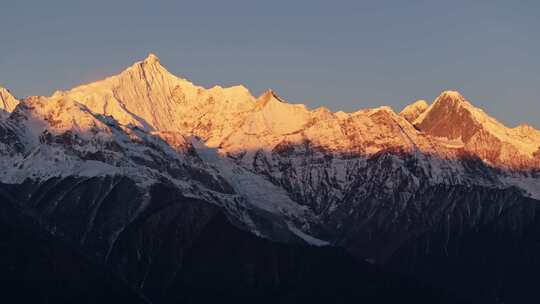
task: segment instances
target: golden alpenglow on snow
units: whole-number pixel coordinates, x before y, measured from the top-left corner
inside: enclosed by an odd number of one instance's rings
[[[0,1],[0,182],[0,303],[163,304],[252,303],[271,304],[401,304],[509,304],[540,303],[539,285],[540,263],[540,59],[540,2],[528,1],[304,1],[53,1]]]

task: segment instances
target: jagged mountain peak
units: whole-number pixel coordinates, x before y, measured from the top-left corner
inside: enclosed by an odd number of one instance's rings
[[[119,73],[91,83],[83,84],[66,91],[56,91],[52,96],[65,95],[70,95],[76,98],[82,95],[94,95],[104,92],[113,93],[109,91],[116,91],[126,89],[131,89],[135,87],[146,87],[146,89],[163,90],[165,85],[169,85],[175,82],[183,82],[191,84],[187,81],[174,75],[168,71],[165,67],[161,65],[159,58],[155,55],[151,53],[143,60],[136,62]]]
[[[158,56],[153,53],[149,53],[144,59],[136,62],[132,65],[132,67],[141,66],[141,67],[144,66],[148,67],[149,66],[154,66],[163,67],[161,64],[161,62]]]
[[[174,75],[170,72],[162,65],[161,61],[155,54],[151,53],[144,59],[144,60],[136,62],[131,66],[137,69],[142,69],[146,72],[156,73],[161,74],[168,77],[179,78],[175,75]]]
[[[149,53],[145,59],[144,60],[145,63],[151,64],[155,64],[160,62],[159,58],[153,53]]]
[[[423,125],[424,130],[428,121],[435,123],[450,120],[466,123],[471,127],[480,125],[492,130],[499,129],[509,129],[492,116],[491,116],[482,109],[474,105],[466,98],[457,91],[444,91],[435,99],[431,106],[422,113],[414,122],[415,125],[419,126]]]
[[[274,102],[287,103],[285,100],[280,97],[279,96],[275,91],[271,89],[266,89],[257,99],[257,103],[259,107],[262,107],[266,105],[271,102]]]
[[[439,96],[437,99],[448,99],[458,101],[464,101],[465,99],[463,95],[458,91],[454,90],[444,90]]]
[[[514,178],[469,162],[469,155],[495,165],[540,164],[540,137],[531,136],[532,131],[524,126],[516,128],[519,132],[506,128],[472,105],[458,92],[444,91],[430,107],[425,101],[418,101],[410,106],[414,113],[417,129],[405,119],[405,110],[399,116],[389,106],[363,110],[352,113],[333,113],[323,108],[309,110],[303,105],[286,102],[270,89],[255,99],[244,86],[203,88],[170,74],[153,54],[118,75],[50,97],[27,98],[5,122],[0,122],[0,175],[3,182],[16,183],[31,178],[46,179],[57,176],[124,176],[134,179],[141,188],[163,182],[169,183],[183,195],[209,201],[223,207],[231,218],[260,236],[281,238],[291,232],[315,244],[325,243],[312,237],[319,237],[341,244],[325,231],[334,227],[366,227],[372,231],[398,231],[386,223],[405,223],[418,217],[416,211],[423,206],[430,207],[455,186],[466,186],[465,195],[469,195],[475,186],[498,188],[519,187],[530,195],[540,197],[540,185],[537,177]],[[87,201],[103,214],[122,215],[127,212],[121,204],[108,203],[108,196],[128,201],[123,195],[103,186],[107,201],[102,205],[91,198]],[[126,218],[126,226],[110,228],[113,237],[144,214],[153,213],[157,201],[148,200],[133,208],[133,217]],[[84,220],[83,235],[101,223],[99,211],[91,211],[91,221]],[[63,195],[67,203],[79,196],[86,201],[91,191]],[[442,196],[425,190],[435,186],[445,191]],[[412,204],[418,194],[428,197],[420,204]],[[111,239],[96,228],[96,236],[106,241]],[[113,248],[124,248],[124,242],[105,244]],[[169,192],[161,191],[166,201],[173,202]],[[416,226],[405,226],[402,231],[418,231]],[[78,204],[65,210],[84,210]],[[523,157],[523,153],[529,153],[537,160]],[[54,200],[54,206],[70,205]],[[487,213],[497,214],[497,205]],[[146,191],[136,196],[146,199]],[[482,219],[472,215],[474,223]]]
[[[280,102],[275,96],[272,90],[269,89],[265,91],[256,99],[256,108],[259,109],[260,109],[268,105],[269,103],[274,102]]]
[[[12,112],[19,103],[19,100],[16,99],[9,90],[1,86],[0,87],[0,110],[4,111],[9,113]]]
[[[0,94],[8,93],[11,94],[9,90],[6,88],[0,85]]]
[[[162,65],[160,60],[155,54],[151,53],[143,60],[136,62],[130,67],[120,73],[117,77],[131,77],[134,81],[138,77],[133,77],[132,73],[140,74],[139,78],[144,79],[150,81],[153,79],[160,78],[181,79],[170,72]]]
[[[476,107],[466,98],[458,91],[446,90],[441,93],[434,101],[431,108],[443,107],[454,108],[463,107],[483,113],[483,110]]]
[[[446,148],[454,149],[469,144],[476,148],[504,142],[509,143],[518,151],[531,155],[539,149],[533,143],[540,137],[524,128],[509,129],[473,105],[458,91],[443,91],[430,106],[423,100],[418,100],[397,114],[389,107],[366,109],[351,113],[332,113],[325,109],[311,110],[304,105],[290,103],[282,98],[274,90],[268,89],[256,99],[244,86],[239,85],[227,88],[217,86],[207,89],[172,74],[165,69],[156,55],[150,53],[147,58],[134,64],[119,74],[105,79],[56,94],[50,98],[67,96],[88,108],[93,113],[114,117],[122,125],[134,125],[146,131],[176,132],[189,136],[193,135],[201,139],[210,147],[220,147],[223,153],[229,147],[235,147],[232,151],[253,150],[271,148],[284,139],[300,142],[303,137],[335,150],[339,147],[346,149],[343,134],[348,133],[346,141],[354,137],[353,146],[372,152],[393,145],[415,145],[429,147],[429,142],[418,143],[426,136],[449,139],[441,144],[451,143]],[[366,134],[375,132],[381,136],[373,140]],[[360,128],[360,133],[348,136]]]
[[[272,90],[267,90],[256,100],[254,108],[250,112],[243,123],[243,131],[247,134],[271,134],[278,135],[289,134],[300,131],[308,122],[311,112],[302,104],[291,104],[281,98]]]
[[[413,122],[419,129],[434,136],[443,137],[450,139],[456,139],[460,138],[467,141],[482,125],[486,120],[495,120],[488,116],[481,110],[475,107],[462,95],[456,91],[444,91],[436,98],[432,105],[423,111]]]
[[[58,93],[52,96],[67,95],[90,108],[93,112],[113,116],[122,124],[132,124],[149,131],[156,130],[168,130],[170,126],[174,125],[173,118],[174,110],[173,105],[183,99],[196,96],[199,88],[188,81],[174,75],[162,66],[157,56],[150,53],[147,58],[134,64],[116,75],[92,83],[79,86],[67,91]]]
[[[275,92],[273,91],[274,90],[269,88],[265,90],[261,95],[262,96],[271,96],[275,95]]]
[[[443,140],[443,144],[449,143],[453,146],[460,146],[468,152],[473,154],[490,163],[504,166],[517,167],[537,166],[535,160],[531,159],[538,147],[540,140],[538,133],[529,131],[525,127],[509,128],[489,115],[480,108],[476,107],[458,92],[452,91],[445,91],[438,96],[431,106],[420,115],[413,123],[419,130],[429,135]]]

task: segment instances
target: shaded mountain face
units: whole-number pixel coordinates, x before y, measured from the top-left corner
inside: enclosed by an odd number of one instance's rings
[[[540,225],[538,201],[525,198],[513,191],[500,191],[489,189],[469,189],[461,187],[450,189],[440,188],[430,189],[417,198],[420,202],[427,197],[446,207],[446,218],[436,222],[432,228],[418,233],[416,237],[394,252],[387,260],[386,267],[402,273],[408,273],[428,280],[436,286],[446,286],[450,292],[456,292],[476,303],[526,303],[538,298],[536,290],[537,283],[535,278],[540,269],[537,256],[540,251],[539,243]]]
[[[2,252],[0,260],[0,289],[3,301],[22,303],[130,303],[151,303],[145,297],[132,288],[116,274],[108,268],[84,255],[76,248],[58,239],[45,229],[43,224],[35,215],[34,211],[20,205],[8,194],[1,189],[0,194],[0,247]]]
[[[360,261],[368,260],[390,270],[438,285],[477,302],[501,300],[518,304],[519,294],[527,294],[529,285],[505,279],[512,269],[526,269],[510,261],[524,261],[532,270],[538,262],[535,244],[536,206],[540,197],[540,132],[528,126],[508,128],[474,106],[457,92],[445,91],[430,105],[418,101],[398,114],[388,107],[334,113],[325,108],[309,109],[303,105],[289,103],[270,90],[256,99],[243,86],[203,88],[169,73],[154,54],[117,75],[47,97],[27,97],[0,119],[0,178],[3,190],[21,207],[32,211],[46,229],[62,240],[76,246],[98,262],[109,266],[135,289],[154,299],[188,296],[174,287],[198,281],[193,290],[208,288],[199,284],[223,268],[238,278],[234,286],[260,281],[265,288],[276,285],[274,279],[256,277],[271,258],[285,265],[299,263],[296,259],[262,255],[260,248],[281,252],[280,246],[339,246]],[[238,246],[254,246],[241,255],[219,239],[204,237],[218,217],[220,225],[230,225],[244,236]],[[185,260],[222,250],[227,253],[223,260],[209,256],[193,265],[212,264],[211,269],[186,269]],[[270,271],[282,281],[309,275],[301,270],[282,273],[275,269]],[[528,251],[506,251],[514,240]],[[468,285],[457,278],[475,273]],[[496,273],[485,272],[483,266],[504,269]],[[488,253],[492,254],[485,264],[475,263]],[[315,267],[319,253],[307,253],[317,257],[305,267]],[[492,238],[503,241],[474,246]],[[249,267],[241,263],[254,255]],[[340,258],[327,258],[330,265]],[[236,231],[226,236],[235,239]],[[322,269],[316,276],[326,276]],[[196,273],[181,281],[191,271]]]
[[[0,184],[0,197],[3,203],[0,207],[1,244],[3,251],[0,266],[3,298],[19,302],[54,303],[213,303],[217,301],[248,303],[255,301],[266,303],[299,303],[330,301],[345,303],[360,301],[395,303],[397,299],[421,303],[463,303],[454,296],[439,288],[435,288],[406,277],[386,272],[375,266],[356,260],[342,249],[331,247],[317,247],[273,242],[260,238],[233,225],[221,208],[203,201],[187,198],[165,185],[154,185],[152,192],[152,205],[120,232],[114,246],[104,255],[105,263],[99,264],[81,252],[100,252],[103,240],[110,237],[105,230],[88,232],[81,242],[80,250],[74,249],[73,234],[60,233],[63,227],[74,223],[57,213],[54,222],[59,224],[54,229],[41,219],[29,202],[19,205],[17,194],[24,189],[20,186]],[[114,211],[122,207],[103,206],[108,212],[96,215],[96,227],[113,226],[121,217]],[[79,188],[93,188],[95,183],[78,179]],[[135,199],[124,195],[125,203]],[[74,219],[78,216],[76,212],[68,212]],[[44,195],[39,202],[47,202]],[[122,203],[118,197],[113,203]],[[54,192],[54,187],[49,187],[48,191]],[[123,181],[124,187],[130,183]]]

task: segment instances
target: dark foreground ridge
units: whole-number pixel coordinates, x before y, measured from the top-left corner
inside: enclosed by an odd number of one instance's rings
[[[168,282],[164,282],[162,277],[148,273],[143,291],[149,296],[148,302],[109,269],[120,270],[123,266],[119,258],[122,251],[134,245],[141,232],[133,230],[125,233],[123,240],[111,255],[108,268],[93,262],[66,243],[52,238],[31,212],[12,202],[12,198],[2,189],[0,193],[0,218],[2,257],[0,264],[3,297],[22,303],[210,303],[220,302],[249,303],[349,303],[353,302],[376,303],[393,303],[400,301],[419,303],[460,303],[447,293],[398,275],[387,273],[370,264],[356,260],[342,249],[331,247],[316,247],[278,243],[259,238],[234,226],[218,208],[203,202],[177,201],[164,208],[170,212],[173,204],[180,211],[176,216],[199,212],[205,224],[196,235],[184,235],[193,240],[188,247],[167,248],[164,242],[159,249],[160,253],[154,258],[160,258],[151,269],[176,268],[173,275],[166,278]],[[162,229],[160,237],[172,243],[175,229],[170,226]],[[170,264],[171,251],[180,250],[183,256],[180,266]],[[193,217],[178,221],[183,224],[191,224]],[[148,227],[148,223],[139,222],[136,227]],[[123,255],[124,265],[130,265],[127,257]],[[132,272],[138,267],[130,266]],[[153,215],[145,215],[146,220]],[[190,227],[182,227],[185,232]]]
[[[133,289],[109,269],[103,265],[98,264],[82,254],[75,248],[55,238],[48,233],[30,211],[15,203],[0,189],[0,292],[3,303],[130,303],[136,304],[151,303]]]

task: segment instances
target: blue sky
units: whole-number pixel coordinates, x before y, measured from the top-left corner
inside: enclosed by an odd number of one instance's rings
[[[19,97],[30,95],[48,95],[57,89],[66,89],[81,83],[93,81],[118,72],[153,51],[171,72],[205,86],[243,84],[257,95],[267,88],[272,88],[285,99],[315,107],[324,105],[334,110],[352,111],[360,108],[388,105],[398,111],[406,104],[421,98],[431,101],[444,89],[459,90],[474,103],[509,125],[527,122],[540,128],[540,4],[536,1],[291,1],[142,1],[138,0],[48,1],[2,0],[0,4],[0,83]]]

